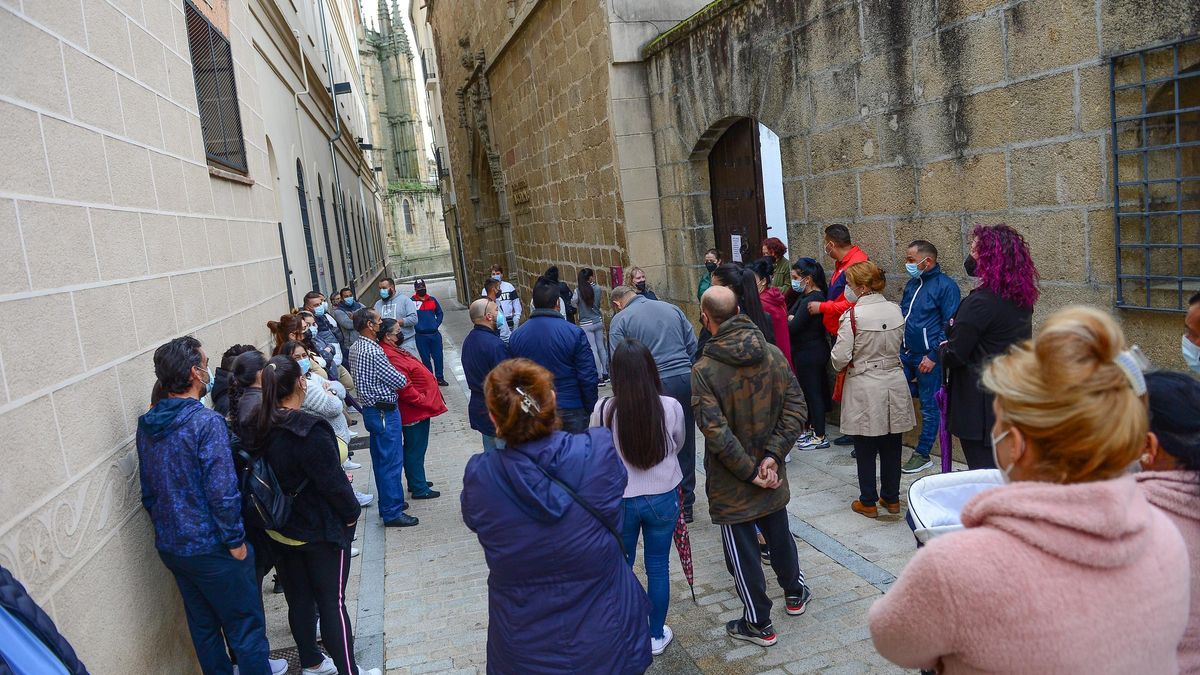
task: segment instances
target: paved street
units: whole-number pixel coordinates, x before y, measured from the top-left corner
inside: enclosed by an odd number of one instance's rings
[[[866,611],[915,551],[911,534],[900,516],[883,516],[874,522],[849,511],[849,503],[857,496],[854,463],[846,447],[797,454],[788,469],[793,494],[789,509],[802,565],[814,593],[806,615],[791,618],[781,613],[782,593],[769,581],[777,603],[774,619],[780,642],[769,649],[733,640],[724,634],[724,623],[741,615],[741,607],[724,564],[718,529],[708,520],[705,495],[697,494],[697,521],[691,527],[697,600],[694,604],[676,558],[672,564],[672,603],[667,620],[677,637],[666,653],[655,660],[651,673],[839,673],[900,672],[874,652],[866,625]],[[459,372],[457,346],[470,327],[465,309],[453,302],[450,281],[431,285],[431,291],[444,302],[449,388],[443,389],[450,412],[434,420],[427,463],[429,476],[443,496],[433,501],[415,501],[409,512],[421,519],[420,527],[383,531],[372,508],[365,510],[357,544],[365,551],[355,564],[349,598],[358,597],[358,653],[369,654],[379,646],[388,675],[431,673],[483,673],[485,666],[487,619],[487,569],[480,546],[461,520],[458,501],[464,464],[479,449],[478,434],[470,430],[466,419],[467,390]],[[274,647],[289,646],[282,596],[267,596]],[[378,608],[382,609],[383,642],[377,643]],[[369,467],[363,467],[356,482],[361,490]],[[387,573],[381,583],[372,577],[376,567]],[[368,463],[365,450],[355,459]],[[377,665],[363,655],[363,666]]]

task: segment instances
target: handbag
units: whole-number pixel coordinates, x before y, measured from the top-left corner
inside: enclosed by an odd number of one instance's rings
[[[842,399],[844,385],[848,369],[853,367],[853,360],[851,360],[846,367],[839,371],[836,376],[832,400],[839,403]],[[852,337],[857,335],[856,319],[853,306],[849,309],[850,317],[850,322],[852,329]]]
[[[616,540],[624,557],[628,557],[623,538],[614,525],[608,522],[598,510],[579,495],[576,491],[540,465],[535,462],[535,465],[543,475],[561,488],[580,506],[588,512],[610,532]]]

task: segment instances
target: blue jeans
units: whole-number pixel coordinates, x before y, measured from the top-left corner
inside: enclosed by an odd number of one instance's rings
[[[591,411],[583,408],[572,408],[566,409],[558,408],[558,415],[561,422],[562,430],[571,433],[582,433],[588,429],[590,421],[590,415]]]
[[[427,369],[434,373],[436,378],[440,381],[444,379],[443,374],[443,354],[442,337],[439,331],[438,333],[424,334],[419,333],[415,335],[416,345],[423,363]]]
[[[226,650],[226,640],[236,656],[240,673],[247,675],[270,675],[269,650],[260,588],[257,583],[253,550],[248,543],[246,560],[238,561],[227,551],[189,556],[180,556],[160,551],[159,556],[174,576],[184,604],[189,630],[202,672],[206,675],[230,675],[233,668]]]
[[[403,426],[404,464],[404,472],[407,478],[408,490],[414,496],[428,494],[430,490],[426,477],[424,462],[429,440],[431,423],[429,418],[420,422]]]
[[[401,515],[406,507],[402,482],[402,477],[404,462],[404,449],[401,419],[398,409],[384,412],[373,406],[365,406],[362,413],[364,424],[370,435],[370,451],[377,492],[379,499],[379,513],[385,523],[395,519]]]
[[[481,434],[484,451],[492,451],[498,449],[503,449],[506,445],[504,440],[494,436],[490,436],[485,434]]]
[[[670,590],[669,573],[670,551],[680,508],[677,489],[659,495],[641,496],[624,499],[623,537],[627,555],[627,562],[632,567],[635,560],[639,532],[644,532],[645,565],[648,583],[648,594],[651,605],[649,620],[651,637],[658,639],[663,637],[665,619],[669,603]]]
[[[941,364],[935,362],[934,368],[928,373],[920,373],[918,366],[925,355],[902,352],[901,359],[912,396],[919,397],[921,405],[922,422],[920,435],[915,452],[928,459],[936,437],[940,419],[940,413],[934,396],[941,385]]]

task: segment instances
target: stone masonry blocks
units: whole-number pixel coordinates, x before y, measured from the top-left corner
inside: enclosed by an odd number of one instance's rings
[[[1005,158],[1002,152],[959,159],[952,159],[927,165],[920,176],[920,199],[923,212],[928,213],[960,211],[966,209],[985,211],[1001,210],[1007,207],[1005,172]]]

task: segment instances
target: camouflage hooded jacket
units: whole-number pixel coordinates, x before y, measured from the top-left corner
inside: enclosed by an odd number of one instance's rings
[[[706,488],[712,520],[718,524],[734,524],[747,522],[785,508],[790,498],[784,459],[803,429],[807,415],[807,408],[799,386],[780,350],[767,342],[762,333],[747,316],[737,315],[723,323],[705,346],[702,355],[692,369],[692,404],[697,425],[705,437]],[[752,483],[760,464],[769,455],[775,458],[782,485],[773,490],[761,488]]]

